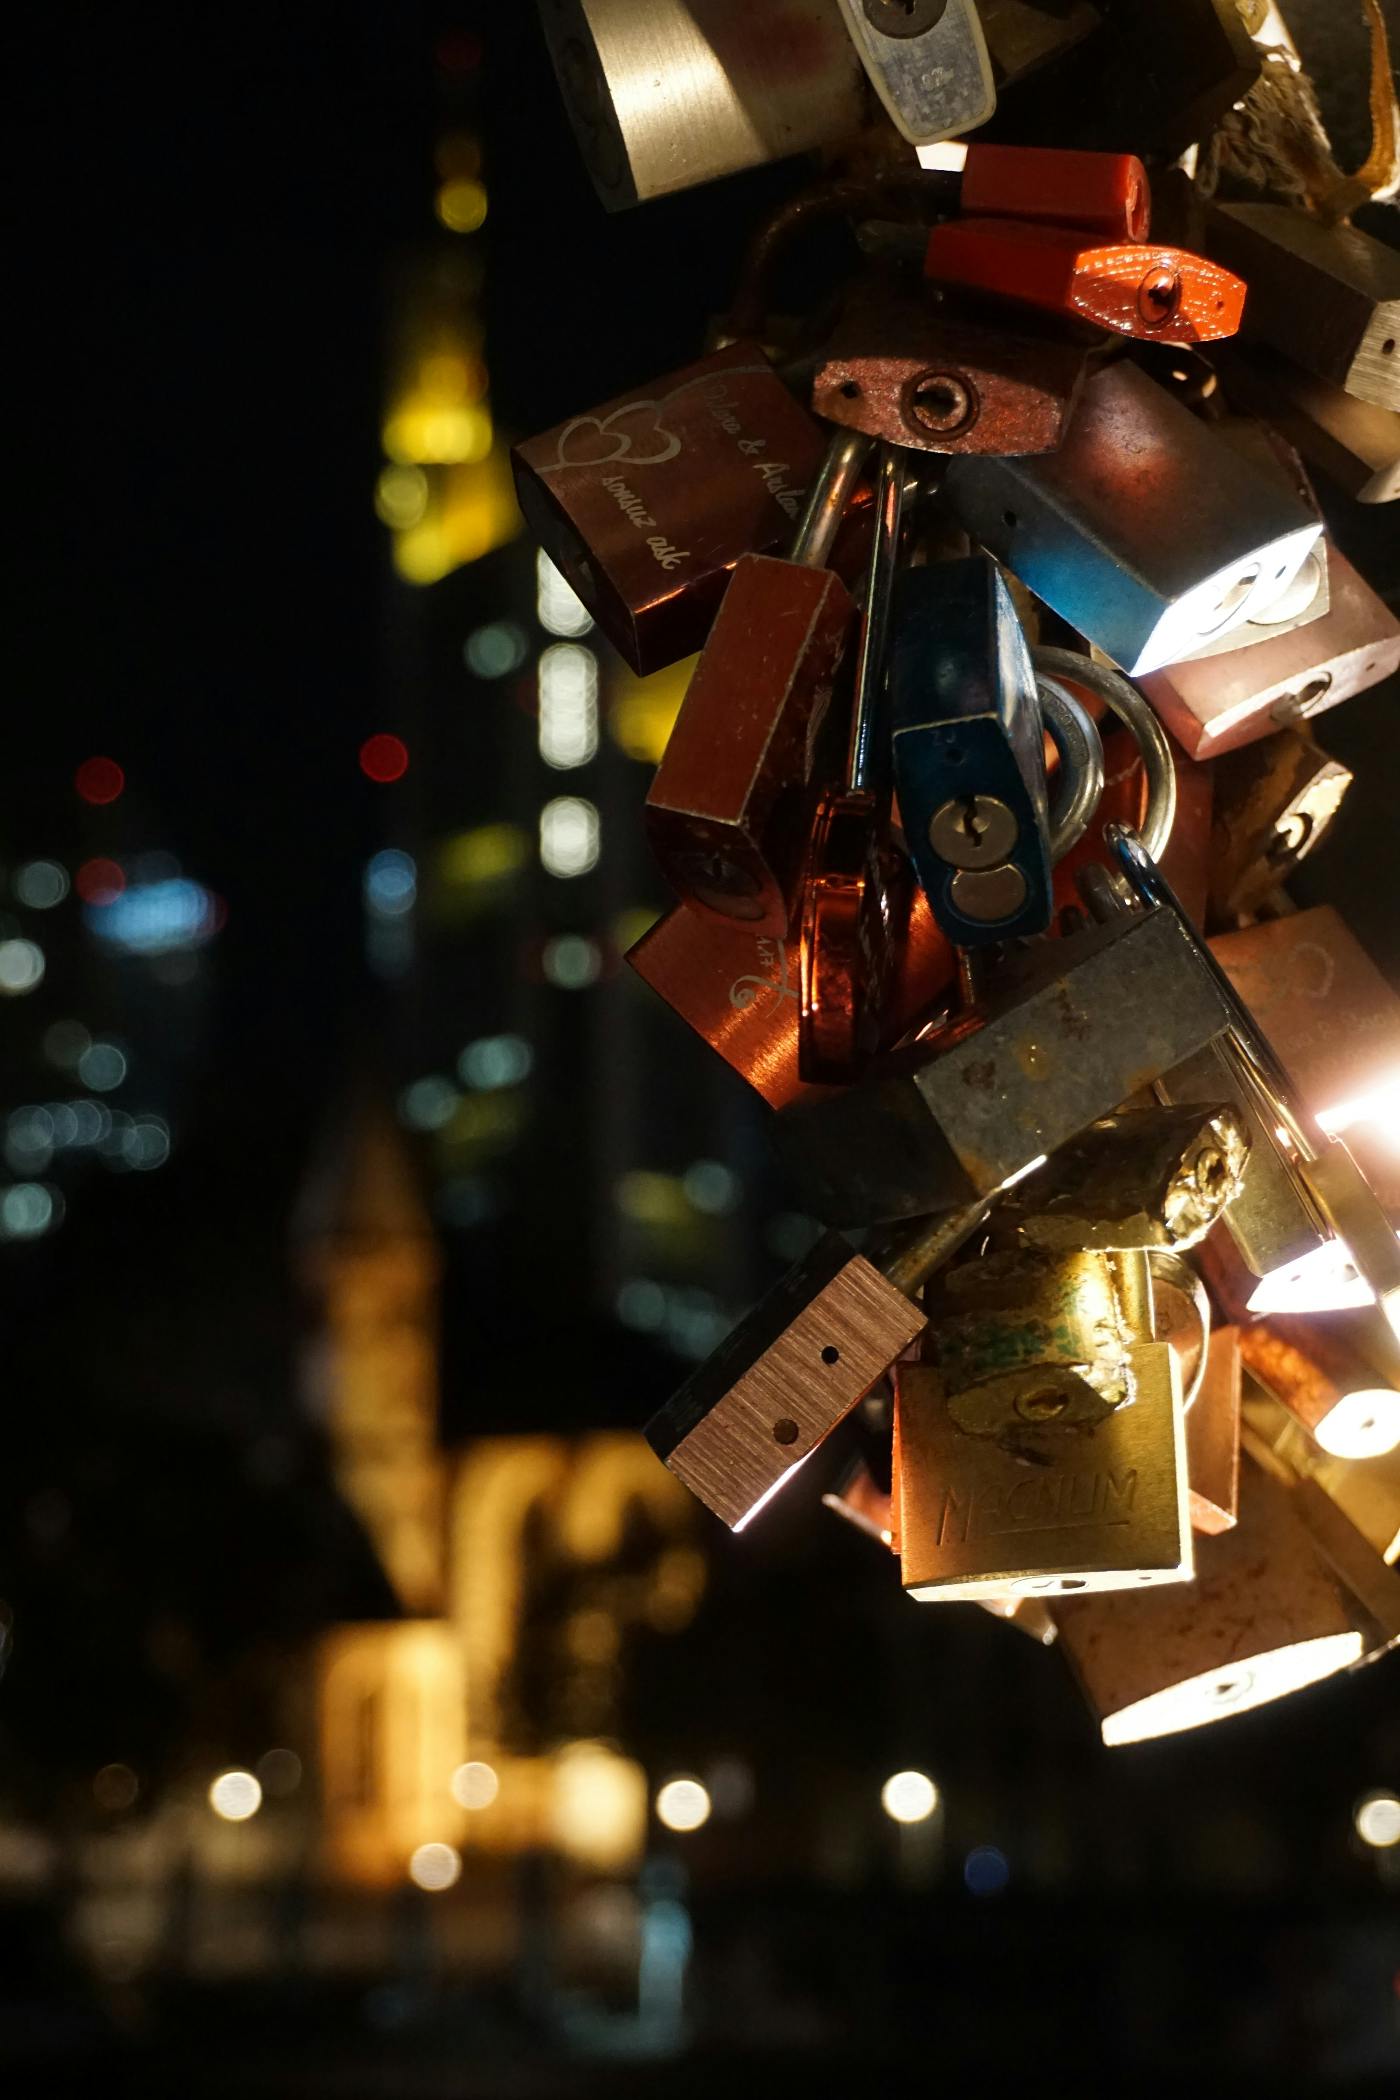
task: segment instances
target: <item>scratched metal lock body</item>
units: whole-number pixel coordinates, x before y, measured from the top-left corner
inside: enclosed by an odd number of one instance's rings
[[[828,421],[918,450],[941,454],[1021,455],[1052,451],[1061,441],[1094,355],[1092,345],[1070,339],[1034,322],[1015,331],[941,308],[878,277],[858,283],[820,356],[812,387],[812,409]]]
[[[1048,1251],[1186,1249],[1203,1239],[1241,1190],[1251,1142],[1248,1124],[1239,1109],[1219,1102],[1193,1107],[1146,1106],[1118,1111],[1058,1148],[1046,1165],[1017,1183],[1000,1210],[1003,1222],[1014,1224],[1025,1244]]]
[[[980,1601],[993,1595],[1046,1596],[1188,1581],[1192,1565],[1180,1384],[1174,1358],[1165,1344],[1144,1343],[1129,1352],[1134,1398],[1091,1421],[1069,1425],[1020,1423],[1000,1434],[972,1435],[955,1424],[948,1376],[935,1364],[900,1363],[895,1370],[899,1439],[899,1534],[903,1584],[920,1601]]]
[[[833,1223],[862,1224],[924,1215],[1002,1190],[1137,1091],[1214,1040],[1226,1026],[1223,1002],[1173,915],[1153,910],[1028,950],[1024,966],[1039,973],[1022,984],[1003,980],[987,1010],[882,1061],[860,1085],[784,1112],[775,1125],[775,1143],[806,1207]]]
[[[1400,666],[1400,621],[1335,547],[1326,548],[1329,589],[1328,609],[1319,618],[1221,654],[1174,662],[1155,669],[1140,680],[1144,691],[1175,738],[1193,755],[1204,759],[1230,752],[1281,727],[1315,717],[1391,676]]]
[[[648,838],[660,866],[686,901],[775,937],[786,937],[793,915],[817,790],[825,781],[821,739],[837,675],[856,621],[854,600],[840,576],[825,566],[864,459],[865,441],[840,434],[833,438],[788,560],[745,554],[734,570],[647,797]]]
[[[1365,1643],[1352,1609],[1314,1545],[1285,1487],[1254,1467],[1241,1482],[1239,1524],[1222,1534],[1197,1541],[1194,1583],[1178,1591],[1162,1589],[1098,1601],[1067,1599],[1053,1607],[1059,1642],[1109,1746],[1180,1732],[1240,1713],[1319,1681],[1361,1659]]]
[[[1244,331],[1247,338],[1261,340],[1319,378],[1364,401],[1391,411],[1400,407],[1400,254],[1365,231],[1349,224],[1328,224],[1296,207],[1263,201],[1218,205],[1207,223],[1211,253],[1248,279],[1250,293]]]
[[[1031,656],[1006,585],[987,556],[905,570],[896,588],[889,679],[894,775],[906,840],[918,877],[950,939],[966,948],[1047,930],[1052,911],[1044,735]]]
[[[914,145],[930,144],[974,130],[990,117],[997,103],[991,64],[975,0],[837,0],[851,39],[874,89],[895,127]]]
[[[955,458],[947,468],[943,494],[955,517],[982,545],[1085,637],[1134,676],[1155,670],[1241,623],[1284,592],[1314,547],[1323,528],[1302,502],[1240,461],[1188,411],[1136,367],[1120,360],[1091,374],[1058,452],[1032,460]]]
[[[736,563],[745,554],[779,552],[792,536],[826,443],[822,429],[790,395],[755,343],[740,342],[567,422],[515,448],[512,460],[521,509],[531,530],[633,670],[644,674],[676,662],[701,646]]]
[[[1210,907],[1219,920],[1255,913],[1329,834],[1354,779],[1349,769],[1327,755],[1303,729],[1285,729],[1222,757],[1214,770],[1214,804],[1211,835]]]

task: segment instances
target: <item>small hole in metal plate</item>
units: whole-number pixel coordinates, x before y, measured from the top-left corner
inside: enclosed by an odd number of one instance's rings
[[[854,399],[860,397],[861,389],[858,383],[852,380],[848,380],[841,385],[840,392],[845,398]]]
[[[824,1364],[833,1365],[840,1361],[840,1350],[834,1345],[826,1345],[821,1352],[821,1359]]]
[[[793,1418],[783,1417],[775,1421],[772,1426],[772,1436],[778,1444],[786,1446],[796,1442],[800,1434],[799,1425]]]

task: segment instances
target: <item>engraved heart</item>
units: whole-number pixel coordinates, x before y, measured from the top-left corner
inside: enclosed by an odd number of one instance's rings
[[[681,449],[680,440],[660,424],[657,417],[658,404],[654,399],[625,404],[603,419],[589,414],[572,419],[560,432],[556,462],[547,472],[573,466],[608,464],[625,460],[633,466],[660,465],[675,457]]]

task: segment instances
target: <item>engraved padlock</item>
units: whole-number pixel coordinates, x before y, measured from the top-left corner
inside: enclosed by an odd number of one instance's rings
[[[645,1435],[658,1456],[731,1530],[743,1530],[851,1411],[926,1326],[926,1314],[911,1294],[972,1235],[986,1214],[979,1205],[953,1218],[919,1224],[867,1258],[839,1235],[829,1234],[771,1290],[646,1426]]]
[[[628,965],[744,1079],[774,1108],[819,1096],[822,1090],[803,1081],[798,1063],[801,963],[800,938],[756,935],[717,916],[677,907],[657,921],[627,954]],[[954,954],[921,889],[911,883],[897,893],[891,903],[889,978],[882,1047],[889,1048],[937,1008],[956,972]]]
[[[869,447],[866,440],[840,431],[832,439],[787,559],[745,554],[737,563],[648,794],[646,812],[649,842],[660,865],[686,903],[746,923],[753,933],[785,940],[796,901],[811,821],[814,775],[821,760],[821,737],[837,672],[856,619],[854,600],[840,576],[825,566]]]
[[[997,103],[990,59],[974,0],[838,0],[852,43],[881,102],[898,131],[915,146],[935,143],[977,128],[990,117]]]
[[[824,431],[792,397],[755,343],[741,341],[515,447],[512,462],[522,512],[532,532],[633,670],[648,674],[699,649],[740,556],[780,551],[795,530],[825,447]]]
[[[1131,338],[1182,345],[1223,340],[1238,333],[1245,304],[1245,282],[1214,262],[1169,244],[1128,240],[1106,241],[1075,229],[1013,218],[960,218],[946,220],[930,232],[923,266],[929,278]]]
[[[1150,672],[1249,618],[1252,607],[1277,599],[1312,551],[1323,528],[1299,499],[1239,461],[1192,414],[1133,365],[1118,361],[1090,375],[1059,451],[1026,460],[957,458],[949,462],[943,487],[946,502],[965,529],[1102,652],[1134,675]]]
[[[1196,1543],[1195,1580],[1190,1586],[1103,1598],[1067,1599],[1052,1607],[1066,1657],[1109,1747],[1175,1733],[1241,1713],[1312,1684],[1359,1661],[1366,1644],[1351,1608],[1313,1545],[1285,1487],[1253,1467],[1242,1485],[1237,1527]]]
[[[889,689],[894,775],[905,838],[922,886],[950,939],[964,948],[1046,930],[1051,914],[1049,814],[1042,721],[1032,660],[1009,593],[994,563],[983,555],[906,570],[899,580],[892,616]]]
[[[1070,1422],[1013,1418],[998,1430],[986,1423],[977,1433],[958,1426],[950,1378],[937,1363],[900,1363],[895,1373],[899,1436],[899,1531],[903,1585],[920,1601],[980,1600],[990,1595],[1045,1596],[1190,1580],[1192,1563],[1181,1393],[1175,1358],[1165,1344],[1146,1342],[1126,1352],[1132,1400]],[[1068,1373],[1064,1371],[1049,1393],[1049,1404],[1058,1405]],[[1034,1410],[1037,1389],[1028,1386],[1023,1403]]]

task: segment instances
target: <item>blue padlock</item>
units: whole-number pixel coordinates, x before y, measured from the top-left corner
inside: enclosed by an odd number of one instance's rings
[[[1009,592],[994,561],[981,554],[903,571],[895,597],[888,692],[895,782],[907,848],[938,923],[954,944],[968,949],[1047,930],[1052,916],[1051,857],[1042,717],[1030,652]]]

